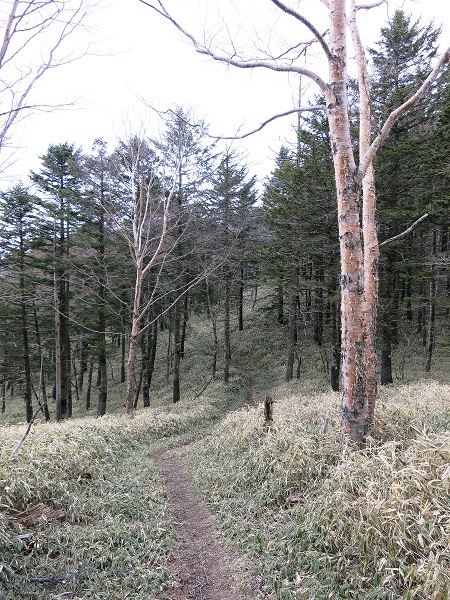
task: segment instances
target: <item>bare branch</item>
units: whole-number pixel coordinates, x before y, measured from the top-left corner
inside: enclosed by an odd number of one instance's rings
[[[378,0],[372,3],[362,5],[358,5],[356,6],[356,10],[369,10],[372,8],[374,8],[379,6],[385,3],[387,3],[387,0]]]
[[[379,244],[379,248],[387,244],[398,240],[401,239],[406,236],[420,223],[428,217],[428,213],[427,213],[423,215],[418,219],[409,227],[403,232],[402,233],[395,236],[386,240]]]
[[[274,115],[263,122],[260,126],[255,129],[245,133],[245,134],[233,136],[214,136],[209,134],[205,134],[209,137],[216,139],[225,140],[234,140],[243,139],[252,135],[258,132],[270,123],[275,120],[293,114],[304,112],[316,111],[321,110],[326,110],[326,107],[323,105],[315,105],[307,107],[299,107]]]
[[[142,3],[155,11],[169,21],[185,37],[189,39],[198,53],[209,57],[218,62],[222,62],[229,65],[245,69],[262,68],[278,72],[287,72],[300,74],[306,76],[317,84],[321,91],[326,95],[329,91],[328,86],[322,78],[317,73],[305,68],[294,66],[287,66],[265,61],[255,60],[238,60],[228,56],[216,54],[214,51],[200,43],[192,34],[187,31],[169,14],[160,0],[158,2],[159,8],[150,2],[143,0],[138,0]]]
[[[376,154],[387,138],[393,126],[407,111],[415,106],[423,97],[429,89],[445,66],[450,60],[450,46],[441,56],[432,71],[417,91],[405,102],[391,113],[365,155],[362,159],[357,174],[357,180],[361,182],[369,166],[372,162]]]
[[[323,37],[310,21],[294,10],[278,0],[271,0],[274,4],[284,12],[288,14],[298,20],[310,30],[322,47],[328,59],[331,61],[335,60],[335,58],[332,54],[328,46]]]
[[[2,86],[0,101],[0,152],[14,123],[24,114],[29,114],[30,110],[45,106],[45,104],[38,105],[28,101],[29,96],[38,83],[51,69],[68,63],[79,58],[71,55],[61,56],[59,53],[68,38],[82,23],[90,6],[89,0],[83,0],[56,2],[52,0],[15,0],[2,21],[0,26],[3,30],[0,39],[0,79]],[[29,59],[36,56],[36,61]]]

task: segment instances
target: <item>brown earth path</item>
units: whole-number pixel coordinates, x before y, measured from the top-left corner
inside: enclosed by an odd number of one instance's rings
[[[189,473],[186,461],[182,458],[170,455],[166,450],[151,457],[162,471],[167,491],[170,515],[176,534],[175,558],[170,568],[171,576],[179,586],[169,592],[170,600],[250,600],[252,595],[242,589],[239,584],[244,578],[238,564],[238,559],[227,550],[225,538],[215,525],[213,516],[207,504],[199,497]]]

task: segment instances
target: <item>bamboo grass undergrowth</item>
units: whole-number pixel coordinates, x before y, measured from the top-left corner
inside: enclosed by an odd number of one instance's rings
[[[6,600],[19,598],[40,599],[66,597],[121,599],[126,597],[140,599],[163,597],[169,584],[167,566],[173,542],[172,525],[167,521],[165,493],[158,471],[151,461],[151,453],[162,447],[193,437],[221,415],[224,410],[220,402],[200,401],[193,408],[186,405],[154,410],[140,411],[133,419],[115,416],[38,425],[13,459],[9,456],[21,429],[17,426],[0,429],[0,598]],[[34,521],[25,523],[11,520],[19,511],[25,511],[42,504],[65,514],[62,521],[42,516]]]
[[[450,593],[450,386],[427,381],[382,390],[373,442],[366,451],[356,452],[340,447],[337,405],[340,395],[331,393],[305,397],[293,396],[275,404],[275,428],[264,432],[262,409],[249,408],[229,415],[215,427],[211,435],[182,452],[189,458],[195,479],[215,511],[227,535],[246,554],[249,570],[262,597],[284,600],[304,599],[447,600]],[[325,435],[321,434],[324,413],[331,420]]]

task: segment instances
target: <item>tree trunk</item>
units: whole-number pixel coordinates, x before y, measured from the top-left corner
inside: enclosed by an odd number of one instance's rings
[[[135,373],[135,369],[138,347],[139,323],[140,305],[141,300],[142,282],[143,276],[141,270],[138,266],[136,272],[135,289],[133,306],[132,319],[129,343],[128,355],[126,369],[126,396],[125,400],[126,414],[130,416],[133,414],[134,406]]]
[[[158,322],[156,319],[152,324],[152,326],[148,328],[148,335],[146,347],[146,358],[144,367],[143,388],[143,404],[144,408],[150,407],[150,387],[154,370],[156,356],[158,333]]]
[[[284,291],[282,286],[281,285],[277,287],[277,320],[278,324],[283,325],[284,323]]]
[[[21,317],[22,340],[23,348],[23,361],[25,386],[24,390],[25,410],[27,424],[31,422],[33,415],[31,371],[29,350],[29,339],[28,322],[26,302],[24,254],[23,233],[21,231],[20,244],[20,295]]]
[[[89,410],[91,405],[91,395],[92,383],[93,375],[94,363],[92,357],[89,361],[88,370],[88,378],[86,394],[86,399],[85,404],[86,410]]]
[[[330,374],[330,379],[331,389],[334,391],[339,391],[340,385],[340,374],[341,352],[340,318],[339,307],[337,303],[333,302],[331,306],[332,347],[332,352]]]
[[[174,337],[173,350],[173,387],[172,400],[174,404],[180,401],[180,374],[181,352],[181,299],[179,299],[174,303],[173,333]]]
[[[327,105],[338,201],[338,218],[341,264],[342,371],[342,439],[353,443],[358,447],[363,446],[372,429],[376,395],[377,391],[375,338],[376,332],[376,313],[378,297],[378,244],[375,217],[376,202],[373,167],[369,165],[362,180],[362,231],[360,223],[360,186],[353,154],[348,107],[347,81],[346,30],[347,19],[345,0],[331,0],[330,21],[330,47],[333,57],[329,62],[332,93],[327,93]],[[367,64],[355,25],[356,7],[351,16],[350,22],[357,58],[360,110],[360,156],[364,157],[370,145],[370,94]]]
[[[428,316],[426,334],[426,350],[425,371],[429,372],[431,371],[435,337],[435,306],[436,288],[435,269],[433,264],[429,285]]]
[[[99,357],[99,366],[100,380],[98,388],[98,395],[97,416],[100,417],[106,415],[107,395],[107,368],[106,357],[103,352]]]
[[[244,291],[244,271],[242,267],[240,270],[239,292],[238,315],[238,325],[239,331],[244,331],[243,316]]]
[[[206,280],[206,295],[208,311],[211,320],[213,337],[214,344],[213,349],[212,363],[211,374],[212,379],[214,380],[216,376],[217,365],[217,361],[219,349],[218,335],[217,328],[217,310],[212,306],[210,290],[209,282],[210,281]]]
[[[183,316],[181,332],[180,353],[181,358],[184,358],[185,348],[185,343],[187,330],[187,326],[189,318],[189,295],[187,292],[184,294],[183,309]]]
[[[228,269],[226,269],[224,280],[224,363],[223,380],[225,384],[229,384],[230,372],[231,349],[230,326],[230,309],[231,297],[230,299],[231,291],[231,276]]]
[[[287,345],[285,380],[287,383],[293,379],[293,373],[295,358],[295,351],[297,340],[297,315],[298,293],[297,289],[298,275],[298,268],[296,268],[292,279],[292,288],[289,295],[288,316]]]

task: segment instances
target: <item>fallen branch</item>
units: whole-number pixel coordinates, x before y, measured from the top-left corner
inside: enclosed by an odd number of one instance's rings
[[[12,459],[18,451],[25,440],[29,434],[30,431],[35,419],[40,411],[44,409],[42,405],[40,405],[31,418],[26,431],[22,438],[21,439],[16,445],[11,454],[9,458]]]
[[[210,379],[204,386],[190,401],[191,402],[192,402],[202,395],[204,392],[209,386],[215,378],[214,375],[210,378]]]

